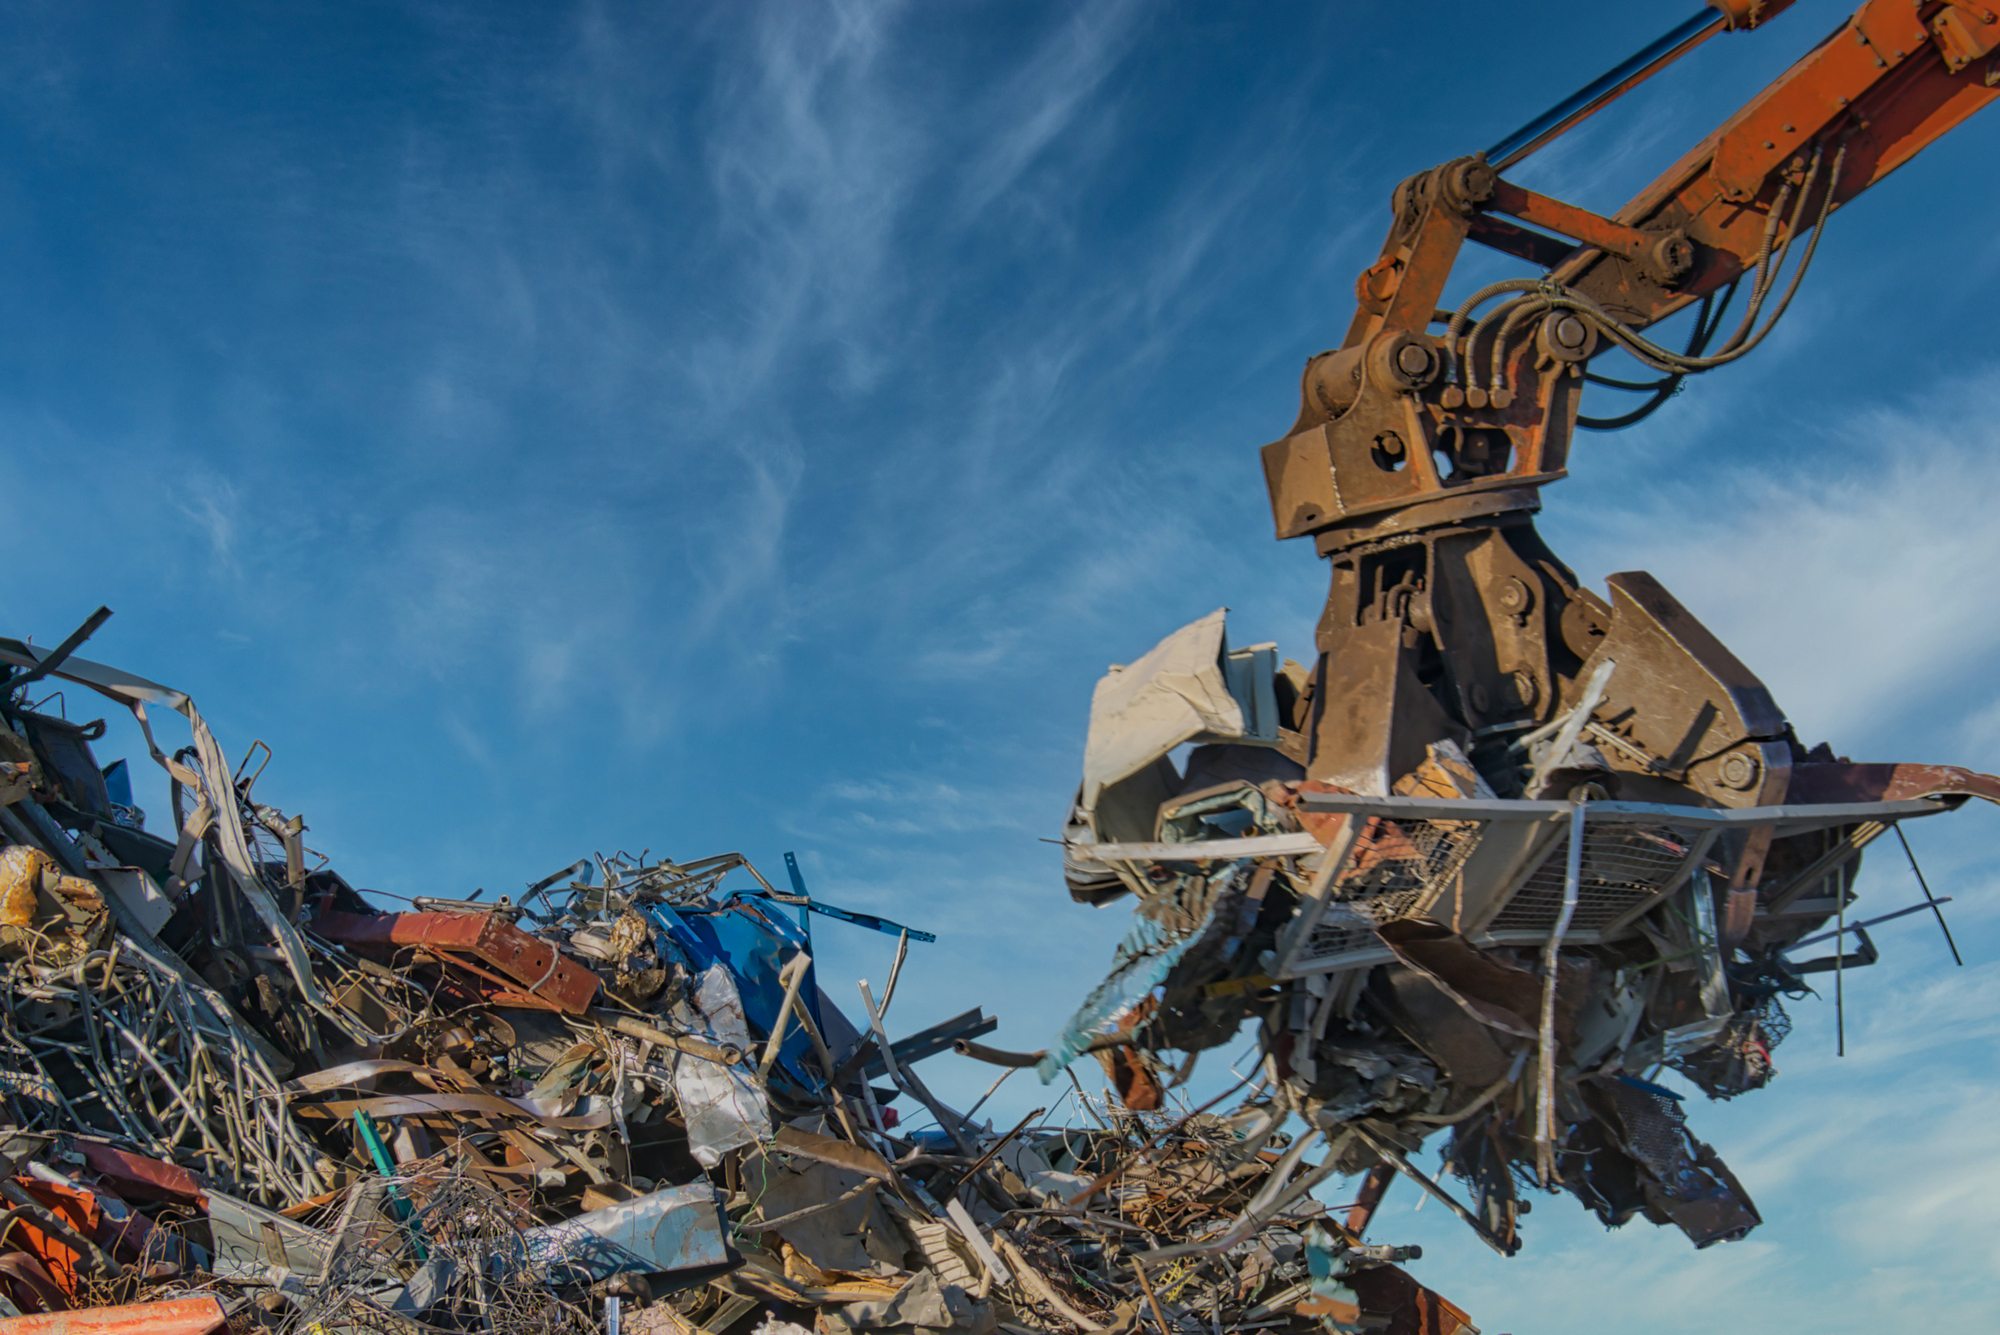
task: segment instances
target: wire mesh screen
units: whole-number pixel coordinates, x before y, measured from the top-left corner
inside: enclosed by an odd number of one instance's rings
[[[1409,819],[1393,821],[1371,816],[1359,831],[1347,867],[1332,890],[1332,900],[1292,964],[1293,969],[1318,970],[1360,963],[1369,958],[1390,956],[1373,930],[1377,925],[1420,914],[1448,889],[1478,841],[1483,823],[1476,821]]]
[[[1613,1086],[1612,1093],[1626,1131],[1627,1146],[1652,1172],[1671,1188],[1687,1176],[1687,1170],[1693,1167],[1688,1155],[1685,1130],[1685,1113],[1673,1098],[1621,1083]]]
[[[1578,903],[1566,934],[1573,939],[1603,932],[1668,888],[1688,859],[1692,840],[1686,833],[1669,826],[1606,823],[1585,826]],[[1553,843],[1550,852],[1489,924],[1486,933],[1494,938],[1516,933],[1541,938],[1553,930],[1564,899],[1569,836],[1565,835]]]

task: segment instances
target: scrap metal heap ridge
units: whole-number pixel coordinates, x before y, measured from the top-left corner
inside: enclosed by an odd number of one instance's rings
[[[0,1196],[0,1331],[44,1335],[118,1327],[176,1335],[330,1332],[729,1335],[1137,1332],[1248,1328],[1303,1332],[1398,1312],[1456,1329],[1463,1316],[1396,1268],[1413,1250],[1369,1245],[1299,1188],[1300,1154],[1272,1136],[1270,1110],[1131,1111],[1074,1090],[1005,1130],[937,1100],[916,1067],[951,1048],[1016,1069],[1039,1060],[981,1046],[997,1022],[974,1010],[890,1043],[885,1025],[906,948],[929,935],[813,900],[788,854],[789,891],[779,891],[736,853],[684,863],[621,853],[585,858],[499,902],[424,898],[387,913],[305,846],[305,821],[266,803],[263,760],[233,768],[185,694],[73,655],[102,614],[52,652],[0,638],[0,906]],[[28,703],[48,677],[87,687],[131,709],[173,783],[174,839],[148,833],[122,760],[101,767],[89,745],[104,733]],[[897,935],[896,968],[857,1026],[822,992],[812,957],[813,916]],[[168,756],[154,744],[148,705],[182,714],[194,743]],[[1228,1258],[1212,1266],[1177,1257],[1175,1247],[1230,1232]],[[927,1131],[899,1125],[896,1102],[936,1121]]]

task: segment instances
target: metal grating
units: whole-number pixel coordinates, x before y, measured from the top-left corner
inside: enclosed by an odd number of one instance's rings
[[[1611,1088],[1621,1119],[1625,1124],[1627,1149],[1672,1191],[1686,1188],[1695,1181],[1691,1172],[1694,1167],[1688,1155],[1684,1113],[1679,1104],[1670,1097],[1621,1082]],[[1676,1198],[1686,1198],[1678,1190]]]
[[[1688,858],[1691,844],[1685,833],[1671,827],[1606,823],[1586,826],[1578,902],[1568,930],[1572,937],[1600,933],[1657,896],[1672,883]],[[1520,932],[1545,937],[1555,926],[1564,899],[1568,835],[1555,840],[1549,853],[1486,928],[1492,937]]]
[[[1561,912],[1569,825],[1578,813],[1575,804],[1559,801],[1310,792],[1300,795],[1301,809],[1319,815],[1342,814],[1362,823],[1335,845],[1343,850],[1331,887],[1317,886],[1279,939],[1274,976],[1290,979],[1308,974],[1362,969],[1395,958],[1378,929],[1391,921],[1432,917],[1480,946],[1545,943]],[[1617,939],[1691,876],[1718,839],[1767,827],[1782,838],[1876,822],[1882,825],[1947,809],[1937,800],[1912,800],[1725,809],[1607,801],[1588,804],[1580,869],[1579,901],[1565,938],[1584,947]]]
[[[1409,891],[1439,891],[1460,868],[1478,840],[1480,821],[1409,819],[1398,821],[1370,817],[1357,835],[1347,868],[1341,875],[1334,898],[1351,902]]]
[[[1314,927],[1293,966],[1295,970],[1313,971],[1344,966],[1393,956],[1373,930],[1378,925],[1412,915],[1420,898],[1418,892],[1406,891],[1353,904],[1332,904]]]
[[[1371,816],[1357,834],[1348,865],[1332,891],[1332,901],[1307,938],[1292,967],[1318,970],[1388,953],[1373,929],[1381,924],[1415,915],[1429,907],[1448,886],[1478,842],[1482,822],[1417,819],[1390,821]]]

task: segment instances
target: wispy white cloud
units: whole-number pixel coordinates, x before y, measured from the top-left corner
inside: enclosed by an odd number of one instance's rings
[[[1283,132],[1305,114],[1280,86],[1215,165],[1164,179],[1165,205],[1133,234],[1092,252],[1038,250],[1086,223],[1085,188],[1121,131],[1107,96],[1149,19],[1136,3],[1066,17],[965,86],[923,77],[912,11],[903,6],[766,5],[668,28],[596,5],[582,9],[569,51],[534,94],[581,116],[591,151],[579,161],[601,211],[583,218],[501,128],[519,92],[459,78],[452,91],[496,132],[480,154],[466,155],[442,128],[401,125],[387,217],[354,211],[347,221],[436,286],[450,313],[392,382],[422,500],[332,541],[369,595],[349,610],[435,678],[506,662],[524,708],[538,715],[608,696],[639,738],[658,737],[684,714],[682,673],[705,659],[748,663],[731,690],[777,689],[777,648],[811,641],[844,616],[860,616],[917,678],[971,680],[1145,590],[1164,565],[1197,559],[1206,539],[1157,527],[1162,496],[1188,484],[1168,461],[1148,477],[1104,419],[1114,395],[1154,374],[1246,259],[1236,230],[1292,157]],[[911,277],[969,246],[1033,259],[1030,275],[968,335],[937,284]],[[941,338],[964,351],[952,393],[882,376]],[[511,421],[520,403],[556,382],[578,416],[551,429]],[[887,423],[873,440],[826,434],[825,416],[864,410]],[[1040,192],[1024,226],[996,224],[1026,194]],[[1244,440],[1238,475],[1254,487],[1254,439]],[[679,47],[658,70],[640,53]],[[520,468],[511,483],[477,474]],[[615,420],[617,441],[592,438]]]
[[[1829,736],[1842,752],[1864,743],[1889,746],[1895,732],[1938,703],[1938,689],[2000,646],[2000,624],[1988,613],[2000,596],[2000,529],[1989,522],[1988,499],[2000,485],[2000,431],[1983,405],[2000,387],[2000,373],[1988,371],[1953,389],[1927,391],[1924,409],[1882,406],[1845,420],[1797,419],[1793,448],[1665,485],[1571,525],[1590,534],[1578,564],[1598,577],[1615,569],[1650,569],[1765,679],[1810,742]]]
[[[865,842],[879,832],[906,834],[930,833],[950,837],[973,831],[1007,831],[1036,834],[1042,831],[1023,822],[1021,809],[1009,790],[987,786],[973,789],[927,773],[876,772],[865,779],[840,779],[823,787],[814,806],[817,816],[798,813],[802,821],[818,820],[848,827],[847,838]]]
[[[219,567],[232,571],[236,568],[237,500],[235,487],[226,481],[211,478],[190,482],[182,488],[183,498],[176,503],[176,509],[197,535]]]
[[[906,279],[892,261],[892,246],[931,164],[935,141],[882,65],[903,7],[838,3],[811,7],[771,4],[757,13],[752,58],[727,66],[710,99],[703,147],[715,210],[712,224],[739,267],[727,332],[693,351],[686,368],[712,410],[740,420],[742,407],[766,397],[772,376],[803,372],[815,382],[831,373],[849,389],[866,389],[882,372],[878,322],[902,294]]]
[[[991,93],[981,118],[999,127],[962,166],[958,174],[960,212],[967,216],[980,214],[1015,187],[1043,155],[1074,127],[1087,108],[1094,119],[1110,114],[1095,97],[1134,43],[1146,0],[1109,0],[1105,3],[1073,9],[1067,20],[1046,35],[1035,54]]]

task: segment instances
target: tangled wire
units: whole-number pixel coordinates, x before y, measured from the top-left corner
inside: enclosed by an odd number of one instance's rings
[[[322,1276],[294,1297],[280,1335],[303,1335],[327,1329],[367,1329],[407,1335],[412,1321],[432,1329],[498,1335],[596,1335],[599,1325],[591,1313],[559,1296],[532,1262],[522,1234],[523,1211],[487,1182],[464,1171],[448,1155],[409,1164],[394,1178],[372,1179],[345,1192],[334,1205],[333,1249]],[[399,1222],[385,1228],[383,1205]]]
[[[0,1082],[0,1102],[11,1121],[25,1130],[95,1130],[169,1161],[191,1160],[214,1181],[260,1199],[299,1199],[324,1189],[315,1166],[322,1155],[301,1133],[277,1092],[279,1083],[252,1035],[228,1020],[199,983],[126,937],[71,961],[50,965],[37,952],[9,961],[0,978]]]

